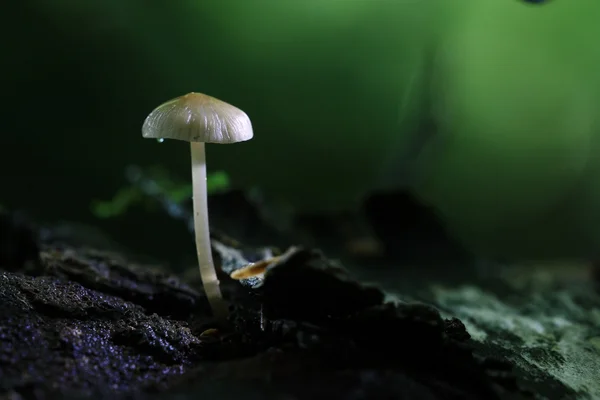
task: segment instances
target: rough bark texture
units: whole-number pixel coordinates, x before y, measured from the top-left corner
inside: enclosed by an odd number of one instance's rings
[[[553,399],[573,398],[576,391],[599,394],[594,382],[586,382],[586,373],[575,376],[575,370],[598,367],[598,344],[593,339],[593,315],[599,304],[595,293],[579,286],[578,296],[564,289],[563,303],[556,303],[559,294],[544,296],[549,287],[537,288],[532,298],[524,294],[505,301],[484,287],[431,284],[424,290],[407,290],[403,301],[390,302],[390,293],[359,282],[345,269],[316,250],[300,249],[291,252],[258,282],[235,282],[223,275],[224,292],[232,304],[232,329],[214,333],[208,306],[200,285],[189,286],[159,267],[138,264],[125,255],[57,242],[49,235],[40,243],[37,230],[12,214],[2,214],[0,222],[0,390],[6,398],[143,398],[196,399],[205,396],[234,399],[520,399],[538,395]],[[243,248],[223,238],[215,238],[217,261],[227,273],[245,265],[246,260],[259,259],[262,249]],[[428,301],[442,309],[443,315],[434,307],[409,300],[410,296]],[[577,337],[565,338],[567,326]],[[387,279],[402,283],[403,277],[391,276]],[[473,338],[458,318],[463,318]],[[565,296],[572,300],[567,310]]]

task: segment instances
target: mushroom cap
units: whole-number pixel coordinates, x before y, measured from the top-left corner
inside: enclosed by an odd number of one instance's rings
[[[153,110],[145,120],[142,129],[143,138],[172,139],[190,142],[219,143],[226,144],[240,142],[252,139],[253,131],[250,119],[245,112],[225,102],[205,94],[192,92],[164,103]]]

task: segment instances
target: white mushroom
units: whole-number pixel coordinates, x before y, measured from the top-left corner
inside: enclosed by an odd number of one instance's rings
[[[212,256],[207,207],[207,203],[205,143],[228,144],[250,140],[254,136],[250,119],[242,110],[210,96],[199,93],[190,93],[161,104],[149,114],[142,127],[143,138],[166,139],[174,139],[190,142],[192,170],[194,223],[197,253],[201,277],[206,295],[214,315],[220,323],[226,321],[228,314],[228,308],[222,296]]]

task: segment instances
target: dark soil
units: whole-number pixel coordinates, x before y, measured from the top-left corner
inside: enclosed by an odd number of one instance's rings
[[[10,399],[141,397],[198,398],[203,395],[234,399],[516,399],[525,397],[507,361],[474,355],[465,327],[458,319],[443,319],[436,309],[425,304],[386,302],[384,293],[376,287],[360,284],[342,267],[315,250],[299,249],[289,252],[280,263],[270,268],[262,280],[236,282],[223,273],[223,290],[232,304],[231,327],[216,330],[200,285],[189,286],[159,266],[141,265],[124,254],[72,245],[47,233],[42,241],[36,228],[18,216],[4,213],[0,219],[0,391]],[[261,249],[246,249],[220,236],[214,239],[217,262],[228,272],[241,267],[249,260],[260,258]]]

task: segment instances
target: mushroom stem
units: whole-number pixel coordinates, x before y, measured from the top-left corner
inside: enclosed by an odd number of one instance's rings
[[[207,298],[214,315],[217,320],[222,323],[226,322],[229,314],[228,307],[222,296],[216,271],[213,260],[210,237],[207,198],[207,186],[206,182],[207,178],[205,151],[205,144],[201,142],[191,142],[191,149],[192,176],[193,192],[194,229],[195,233],[196,247],[201,278],[205,292]]]

